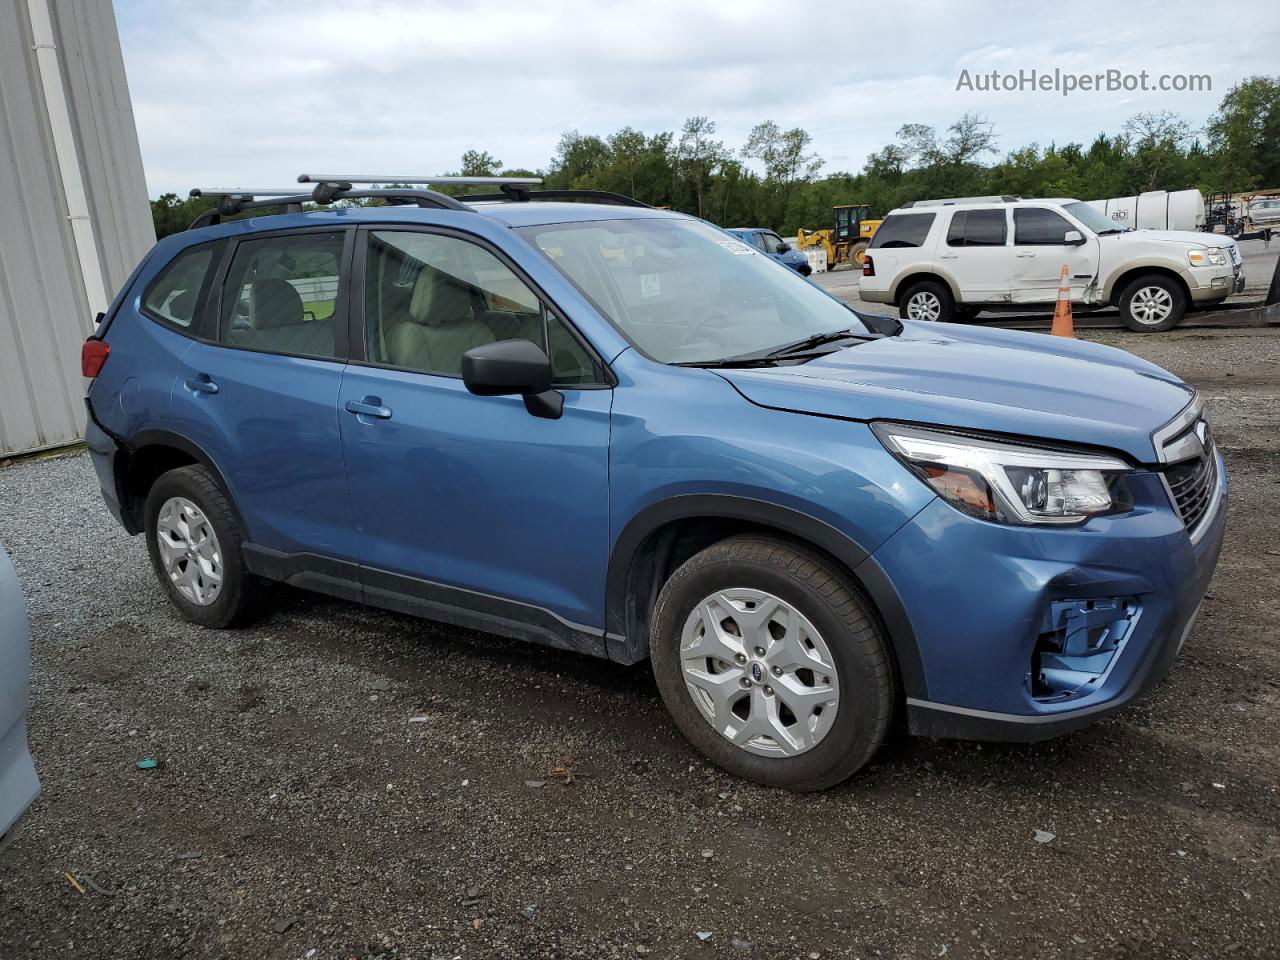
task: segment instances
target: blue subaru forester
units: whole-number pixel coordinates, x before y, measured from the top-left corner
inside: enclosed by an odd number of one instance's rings
[[[160,584],[184,618],[215,628],[243,623],[262,607],[270,581],[631,664],[650,659],[662,697],[686,738],[724,769],[766,784],[807,791],[840,782],[866,763],[896,721],[925,736],[1034,740],[1069,731],[1120,707],[1162,679],[1190,631],[1223,542],[1227,481],[1195,391],[1168,372],[1114,348],[1041,335],[862,316],[745,243],[700,220],[617,197],[503,184],[500,192],[459,199],[428,189],[361,189],[354,178],[321,177],[313,192],[229,191],[190,230],[161,240],[138,268],[84,347],[90,448],[107,505],[129,532],[143,533]],[[225,218],[275,204],[284,214]],[[344,208],[338,201],[369,197],[385,205]]]

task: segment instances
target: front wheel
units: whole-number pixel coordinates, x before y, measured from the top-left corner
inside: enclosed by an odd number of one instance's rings
[[[661,591],[654,609],[651,657],[660,692],[678,727],[697,749],[728,772],[763,784],[798,791],[820,790],[848,778],[868,761],[886,736],[895,700],[892,667],[880,627],[853,585],[824,559],[802,547],[770,538],[746,536],[723,540],[692,557],[673,574]]]
[[[919,281],[907,288],[901,296],[899,309],[901,318],[929,322],[951,322],[955,316],[954,300],[949,289],[942,283],[935,281]]]
[[[1178,282],[1162,275],[1153,274],[1137,278],[1125,287],[1120,296],[1118,303],[1121,319],[1129,329],[1139,332],[1162,332],[1171,329],[1183,318],[1187,307],[1188,297]]]

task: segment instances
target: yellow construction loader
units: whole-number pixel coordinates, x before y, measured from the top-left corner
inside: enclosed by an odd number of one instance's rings
[[[828,269],[832,269],[845,262],[860,268],[863,264],[865,252],[873,235],[883,220],[869,218],[869,206],[864,204],[834,206],[834,228],[809,231],[802,228],[797,232],[797,245],[799,249],[821,246],[826,249]]]

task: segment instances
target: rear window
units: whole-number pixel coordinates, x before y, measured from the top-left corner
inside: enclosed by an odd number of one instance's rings
[[[170,324],[182,328],[189,328],[193,324],[200,292],[213,260],[213,244],[205,243],[185,249],[153,281],[143,299],[143,307],[149,314]]]
[[[948,246],[1004,246],[1007,235],[1006,214],[1004,209],[964,210],[955,212],[948,231],[947,242]]]
[[[878,228],[870,244],[871,248],[917,247],[922,246],[936,215],[933,213],[912,213],[910,214],[891,214]]]

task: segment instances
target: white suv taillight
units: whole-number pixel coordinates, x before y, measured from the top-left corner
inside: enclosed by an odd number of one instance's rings
[[[875,276],[875,272],[873,258],[869,255],[864,254],[864,259],[862,271],[862,275],[866,277]]]

